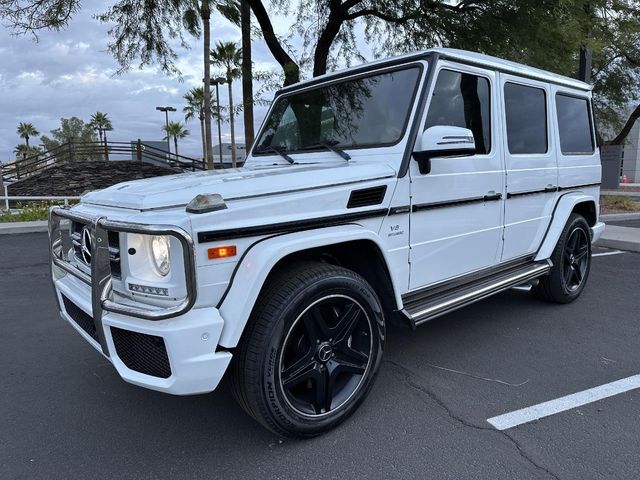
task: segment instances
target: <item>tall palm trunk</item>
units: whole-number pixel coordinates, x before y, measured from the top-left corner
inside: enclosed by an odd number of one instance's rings
[[[207,148],[206,150],[205,131],[205,120],[204,115],[201,114],[199,120],[200,120],[201,132],[202,145],[203,157],[203,161],[206,161],[206,154]]]
[[[211,15],[209,0],[202,0],[201,9],[201,14],[203,22],[204,46],[204,86],[205,136],[206,156],[207,168],[214,169],[213,160],[213,154],[211,122],[211,97],[210,81],[211,73],[210,53],[211,49],[210,15]]]
[[[242,63],[241,67],[242,73],[242,84],[245,138],[245,150],[248,155],[254,138],[253,90],[252,75],[251,27],[251,10],[250,6],[246,0],[241,0],[240,4],[241,24],[242,46]]]
[[[230,125],[231,142],[232,158],[232,168],[236,168],[236,146],[235,139],[234,116],[234,112],[232,92],[232,74],[229,70],[227,77],[227,81],[229,93]]]
[[[175,149],[176,163],[179,159],[178,158],[178,140],[177,136],[174,136],[174,145]]]
[[[25,142],[28,149],[30,145],[29,144],[29,138],[31,138],[27,135],[23,138],[25,138]]]

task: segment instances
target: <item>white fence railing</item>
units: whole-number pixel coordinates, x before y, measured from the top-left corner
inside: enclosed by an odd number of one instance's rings
[[[66,206],[68,206],[70,201],[80,200],[81,196],[8,196],[0,196],[0,201],[3,201],[5,205],[5,209],[9,211],[9,202],[33,201],[48,202],[60,202]]]

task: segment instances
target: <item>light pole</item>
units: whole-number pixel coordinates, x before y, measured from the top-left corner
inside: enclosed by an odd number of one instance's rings
[[[221,133],[220,112],[219,89],[219,85],[226,83],[226,79],[223,77],[219,77],[211,79],[211,83],[215,85],[216,89],[216,100],[217,118],[217,122],[219,142],[219,148],[220,162],[222,167],[224,168],[222,157],[222,150]]]
[[[168,106],[163,107],[159,106],[155,108],[157,110],[165,113],[166,120],[167,134],[167,152],[170,157],[170,140],[168,132],[168,127],[169,123],[168,118],[168,112],[175,112],[176,108]]]

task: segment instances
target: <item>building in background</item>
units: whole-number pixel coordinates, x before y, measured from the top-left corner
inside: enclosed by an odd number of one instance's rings
[[[230,143],[222,143],[222,160],[225,165],[232,165],[232,148]],[[239,165],[243,164],[246,157],[246,152],[244,144],[241,145],[237,143],[236,146],[236,161]],[[214,163],[220,162],[219,146],[215,145],[213,148],[213,153]]]
[[[640,183],[640,121],[637,120],[626,140],[623,152],[622,173],[623,177],[626,176],[628,183]]]

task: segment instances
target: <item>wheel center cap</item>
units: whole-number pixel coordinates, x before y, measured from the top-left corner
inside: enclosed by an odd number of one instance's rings
[[[324,343],[323,343],[318,347],[317,354],[318,359],[323,363],[328,361],[333,355],[333,349],[330,343],[326,342]]]

